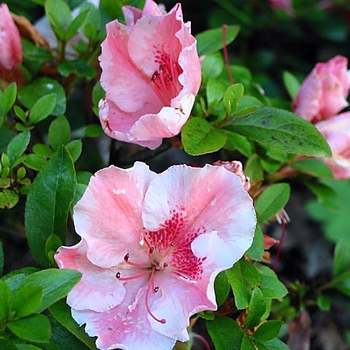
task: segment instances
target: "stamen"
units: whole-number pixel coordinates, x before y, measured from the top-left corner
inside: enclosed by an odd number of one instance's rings
[[[166,321],[165,319],[160,319],[155,316],[151,311],[148,302],[148,300],[150,288],[152,286],[153,293],[155,291],[154,282],[154,274],[155,270],[153,269],[152,268],[152,273],[150,279],[150,281],[147,288],[146,293],[146,308],[151,317],[156,321],[165,325]],[[159,287],[155,287],[158,288],[157,292],[159,289]]]
[[[151,273],[153,271],[149,270],[145,270],[147,271],[137,274],[127,277],[121,277],[121,273],[118,271],[116,274],[116,278],[120,281],[128,281],[136,279],[142,277]]]
[[[126,263],[131,266],[142,269],[150,269],[151,267],[151,265],[147,264],[140,264],[134,263],[129,261],[130,254],[128,252],[124,257],[124,259],[125,263]]]

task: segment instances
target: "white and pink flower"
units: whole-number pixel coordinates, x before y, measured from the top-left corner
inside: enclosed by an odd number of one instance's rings
[[[99,117],[105,133],[111,137],[119,140],[133,143],[153,149],[159,146],[163,139],[177,135],[189,117],[193,104],[201,82],[201,73],[200,62],[197,52],[195,39],[190,32],[190,23],[184,23],[180,4],[176,5],[167,15],[151,0],[146,0],[145,6],[142,11],[129,6],[123,7],[123,11],[126,21],[126,26],[116,20],[107,24],[107,36],[102,45],[102,53],[99,59],[102,70],[101,84],[106,93],[105,98],[100,101],[99,110]]]
[[[172,349],[176,341],[187,341],[189,337],[187,330],[190,316],[204,310],[213,310],[217,308],[214,290],[214,280],[219,272],[231,267],[251,245],[256,225],[256,218],[252,200],[242,185],[240,177],[221,166],[206,165],[203,169],[183,165],[171,167],[161,174],[154,173],[143,163],[137,162],[132,168],[125,170],[113,166],[100,170],[92,178],[83,196],[74,209],[75,228],[83,240],[73,247],[60,247],[55,257],[59,267],[74,269],[82,272],[82,279],[69,294],[67,301],[71,307],[73,318],[81,325],[86,323],[86,331],[91,336],[97,336],[97,348],[102,349]]]

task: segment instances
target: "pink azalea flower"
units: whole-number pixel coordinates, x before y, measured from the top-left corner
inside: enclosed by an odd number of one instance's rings
[[[189,116],[201,81],[200,61],[196,49],[196,40],[190,33],[190,23],[183,23],[181,5],[177,4],[168,14],[164,14],[152,0],[146,0],[143,11],[127,6],[122,8],[126,21],[126,26],[116,20],[107,24],[107,36],[102,45],[102,53],[100,57],[100,64],[102,68],[101,84],[106,92],[106,96],[100,103],[99,117],[105,132],[111,137],[119,140],[138,144],[153,149],[159,146],[164,138],[171,137],[178,134]]]
[[[18,65],[22,63],[22,46],[20,34],[16,25],[15,24],[7,5],[2,3],[0,6],[0,48],[1,46],[0,55],[0,78],[6,82],[10,82],[15,81],[17,76],[19,73]]]
[[[332,117],[338,113],[348,105],[347,98],[350,87],[350,76],[347,67],[348,59],[342,56],[337,56],[325,63],[318,63],[302,84],[293,102],[292,107],[294,113],[311,122],[314,124],[319,121]]]
[[[315,125],[323,135],[331,147],[333,156],[328,158],[323,158],[323,160],[329,167],[332,171],[335,178],[340,179],[346,179],[350,178],[350,112],[345,112],[327,120],[320,122]]]
[[[59,267],[74,269],[82,272],[82,279],[69,294],[67,301],[71,307],[73,317],[80,325],[85,324],[87,333],[91,336],[97,336],[97,348],[102,349],[171,349],[177,341],[187,341],[189,337],[187,330],[190,316],[204,310],[213,310],[217,308],[214,290],[214,279],[219,272],[229,268],[239,259],[252,243],[256,222],[252,200],[242,186],[240,177],[222,167],[208,165],[203,168],[196,168],[183,165],[171,167],[161,174],[154,173],[143,163],[137,162],[132,168],[125,170],[113,166],[98,171],[92,179],[83,196],[74,209],[75,228],[83,240],[73,247],[60,247],[55,257]]]

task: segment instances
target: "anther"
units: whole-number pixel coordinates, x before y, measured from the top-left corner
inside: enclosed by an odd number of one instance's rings
[[[119,279],[121,277],[121,273],[118,271],[116,274],[116,278]]]
[[[124,256],[124,260],[127,262],[129,260],[130,254],[128,253]]]
[[[157,293],[159,291],[159,287],[157,285],[154,289],[154,293]]]

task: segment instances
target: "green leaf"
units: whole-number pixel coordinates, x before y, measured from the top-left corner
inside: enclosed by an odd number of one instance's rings
[[[232,119],[225,127],[230,131],[235,132],[253,140],[268,148],[276,148],[291,153],[312,156],[331,156],[331,151],[328,144],[324,138],[316,128],[312,124],[288,111],[269,107],[256,108],[256,111],[246,117]]]
[[[66,303],[64,299],[63,299],[50,306],[49,310],[56,320],[63,326],[72,334],[82,342],[90,349],[96,349],[93,338],[89,337],[85,332],[83,328],[78,325],[71,315],[71,309]]]
[[[33,124],[35,124],[47,118],[53,111],[56,105],[57,96],[55,93],[51,93],[44,96],[38,99],[33,106],[30,112],[29,117],[29,122]]]
[[[320,295],[317,299],[316,302],[317,306],[323,311],[330,311],[331,309],[332,299],[329,297],[324,295]]]
[[[322,182],[316,181],[304,181],[304,183],[310,191],[311,191],[316,195],[318,203],[319,206],[323,206],[333,211],[336,210],[340,212],[338,205],[339,201],[337,193],[333,188]]]
[[[249,262],[244,259],[240,259],[231,269],[226,270],[228,281],[232,288],[234,295],[236,307],[239,309],[244,309],[248,307],[252,292],[255,287],[259,286],[261,282],[261,278],[258,272],[253,264]]]
[[[13,191],[9,189],[4,189],[0,191],[0,208],[3,209],[10,209],[14,207],[18,202],[19,201],[19,197],[18,193]]]
[[[262,320],[262,316],[264,315],[267,308],[267,304],[266,303],[265,298],[260,288],[256,287],[252,290],[252,295],[249,304],[248,314],[245,323],[245,329],[250,329],[258,325],[259,325]]]
[[[12,311],[13,300],[13,296],[11,291],[7,283],[0,279],[0,296],[1,294],[0,303],[0,324],[4,321],[8,319],[11,309]]]
[[[261,278],[261,289],[265,298],[278,299],[282,299],[288,292],[288,291],[282,282],[280,282],[275,272],[270,268],[266,266],[260,264],[256,264],[255,266],[259,273]]]
[[[38,143],[34,145],[32,149],[35,154],[41,157],[45,157],[50,158],[53,154],[53,152],[51,148],[46,145],[41,143]]]
[[[244,156],[249,157],[254,154],[255,148],[253,142],[249,140],[243,136],[229,131],[227,130],[222,130],[226,132],[227,137],[227,141],[224,147],[225,149],[232,150],[237,150],[244,155]]]
[[[40,304],[36,310],[37,313],[40,313],[55,303],[59,300],[65,297],[72,288],[78,283],[81,278],[81,273],[77,271],[73,270],[65,269],[60,269],[50,268],[52,269],[47,269],[36,272],[28,276],[21,282],[20,286],[21,288],[29,286],[38,286],[42,288],[43,292],[43,297]]]
[[[65,1],[61,0],[46,0],[45,5],[45,12],[48,18],[51,27],[59,40],[66,40],[65,33],[68,29],[72,21],[72,16],[69,7]]]
[[[56,81],[47,77],[43,77],[36,80],[31,84],[20,88],[18,92],[18,98],[22,104],[26,106],[27,108],[32,109],[37,100],[44,96],[48,94],[55,93],[56,95],[56,105],[54,109],[51,113],[52,115],[56,116],[64,114],[66,109],[66,97],[65,92],[62,86]]]
[[[210,153],[217,151],[223,147],[226,143],[227,138],[226,134],[222,131],[210,125],[207,121],[199,117],[195,117],[188,120],[182,129],[181,135],[184,148],[187,153],[194,156]]]
[[[271,320],[261,324],[254,333],[253,337],[261,341],[267,341],[277,337],[281,329],[283,322],[278,320]]]
[[[56,150],[61,146],[63,145],[67,145],[69,143],[71,136],[71,132],[70,125],[66,117],[62,115],[63,116],[59,116],[50,124],[49,131],[49,141],[53,149]]]
[[[274,338],[276,339],[269,340],[262,343],[265,347],[265,349],[272,350],[290,350],[290,348],[278,338]],[[258,344],[258,349],[261,349],[260,344]]]
[[[223,316],[218,316],[212,321],[206,321],[207,330],[215,346],[215,350],[240,350],[243,334],[241,329],[239,325],[231,318]]]
[[[6,116],[14,104],[16,99],[17,93],[17,87],[16,83],[12,83],[3,91],[1,101],[1,115]]]
[[[339,240],[341,241],[338,241],[335,248],[333,264],[333,276],[337,276],[344,272],[348,271],[350,267],[350,242],[343,240]]]
[[[262,258],[264,253],[264,243],[263,234],[261,230],[260,226],[257,226],[255,232],[253,242],[251,247],[247,250],[245,254],[252,260],[259,261],[261,261]]]
[[[35,342],[49,342],[51,335],[51,328],[49,320],[46,316],[40,314],[36,314],[30,316],[13,321],[7,324],[7,327],[18,337],[25,340]]]
[[[84,132],[86,137],[95,138],[99,136],[103,133],[103,130],[101,126],[96,124],[90,124],[85,127],[85,131]]]
[[[79,140],[74,140],[67,144],[67,147],[66,147],[70,154],[74,163],[77,161],[81,154],[82,150],[82,140],[78,139]]]
[[[49,266],[49,260],[44,255],[46,241],[51,234],[56,234],[64,243],[66,239],[67,221],[71,203],[74,197],[76,183],[74,165],[71,157],[68,152],[64,147],[60,147],[55,153],[47,164],[38,175],[33,182],[31,190],[27,198],[25,213],[25,224],[28,242],[34,259],[42,266]],[[38,213],[40,213],[40,221],[38,218]]]
[[[5,350],[18,350],[18,349],[15,344],[9,341],[0,339],[0,349]]]
[[[43,289],[38,286],[27,286],[22,288],[21,287],[14,292],[14,296],[13,309],[16,313],[15,315],[16,319],[21,318],[28,316],[36,311],[41,303],[43,296]]]
[[[242,84],[238,83],[232,85],[228,87],[224,93],[223,98],[223,104],[225,111],[227,115],[231,115],[233,111],[235,111],[237,108],[239,102],[242,98],[244,93],[244,88]]]
[[[14,137],[8,145],[7,152],[8,158],[9,156],[10,166],[13,166],[19,157],[23,154],[27,147],[29,143],[30,139],[30,131],[26,131],[21,133]]]
[[[291,99],[294,99],[300,87],[300,83],[296,77],[291,73],[287,71],[284,71],[283,74],[283,81],[286,88],[288,92]]]
[[[249,336],[245,333],[244,332],[243,336],[240,350],[255,350],[257,349],[252,342]]]
[[[271,185],[264,190],[258,198],[255,203],[255,208],[257,213],[258,221],[261,224],[266,222],[280,212],[284,207],[288,201],[290,194],[290,188],[289,184],[285,183],[280,183]]]
[[[43,167],[47,164],[47,160],[42,157],[35,154],[30,154],[23,160],[23,164],[30,168],[31,169],[38,171],[41,171]]]
[[[227,274],[223,271],[219,273],[215,279],[214,285],[216,298],[217,304],[219,306],[221,306],[227,298],[229,294],[230,290],[230,286],[228,282]]]
[[[68,41],[72,39],[73,37],[77,35],[79,30],[83,25],[89,13],[89,10],[85,10],[87,11],[80,12],[73,20],[69,26],[67,30],[67,32],[65,36],[65,40]]]
[[[200,33],[197,36],[196,34],[198,55],[200,56],[209,54],[218,51],[224,47],[223,32],[223,28],[218,28],[216,29],[210,29]],[[239,30],[239,26],[227,26],[226,35],[226,45],[228,45],[237,37]]]
[[[209,79],[206,86],[206,92],[208,107],[209,109],[214,107],[222,100],[224,92],[225,92],[225,86],[222,81],[215,79]]]
[[[216,78],[220,75],[224,68],[224,62],[221,53],[217,52],[214,53],[206,55],[202,63],[201,68],[203,79],[211,79]]]
[[[8,285],[12,291],[13,291],[19,287],[22,282],[25,278],[27,276],[35,272],[39,271],[38,268],[30,267],[27,267],[16,270],[14,270],[7,274],[3,277],[2,278]]]
[[[251,180],[263,180],[264,178],[264,172],[261,164],[260,157],[256,154],[254,154],[250,156],[245,165],[245,174],[250,177]]]
[[[4,263],[4,254],[2,242],[0,239],[0,277],[3,273]]]
[[[30,344],[15,344],[17,350],[40,350],[42,349],[38,347]]]
[[[80,60],[76,60],[66,61],[59,64],[58,67],[59,73],[65,77],[67,77],[71,74],[75,74],[78,76],[86,77],[90,79],[94,78],[96,75],[96,70],[89,64],[84,60]]]
[[[306,174],[317,177],[324,178],[333,178],[333,174],[332,172],[326,164],[322,161],[318,159],[303,159],[298,161],[291,164],[292,168]]]

